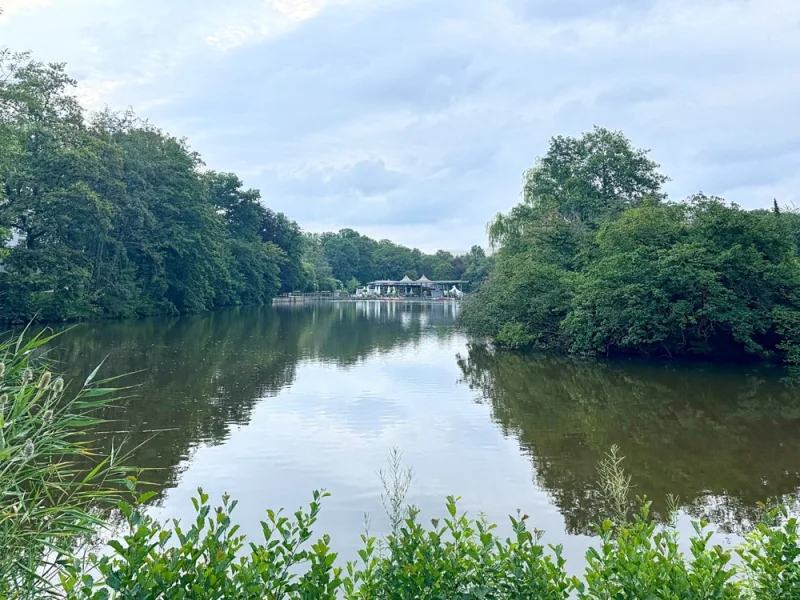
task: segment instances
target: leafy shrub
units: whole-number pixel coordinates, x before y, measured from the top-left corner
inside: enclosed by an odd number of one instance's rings
[[[709,548],[711,533],[706,530],[707,523],[694,523],[695,535],[691,539],[691,560],[687,561],[680,550],[677,532],[672,527],[658,529],[655,522],[650,519],[650,503],[645,501],[633,521],[620,526],[607,519],[597,529],[601,542],[600,549],[593,548],[588,551],[585,583],[576,581],[580,600],[618,598],[650,598],[684,600],[732,599],[741,597],[739,589],[732,581],[735,572],[730,563],[731,553],[718,546]]]
[[[748,587],[751,591],[751,597],[760,600],[785,600],[800,598],[800,535],[798,535],[798,522],[796,518],[789,518],[786,507],[778,507],[767,512],[764,521],[758,524],[753,532],[747,535],[746,544],[736,550],[742,559],[745,568],[744,573]]]
[[[327,535],[310,544],[324,492],[315,492],[308,510],[298,510],[292,518],[269,510],[262,524],[263,542],[247,544],[230,518],[236,503],[226,496],[213,514],[202,489],[193,501],[198,516],[187,531],[176,520],[166,527],[145,514],[139,505],[120,504],[130,532],[120,540],[110,542],[112,554],[95,559],[98,578],[84,573],[76,562],[62,579],[68,600],[150,599],[214,599],[231,598],[387,600],[438,599],[529,599],[558,600],[574,597],[584,600],[724,600],[787,599],[800,597],[800,548],[796,519],[788,519],[785,509],[772,510],[736,552],[742,559],[740,567],[732,564],[732,551],[711,544],[712,534],[704,522],[695,523],[688,556],[682,552],[677,531],[672,525],[660,526],[651,518],[650,503],[644,498],[632,514],[628,500],[628,481],[615,450],[601,465],[602,488],[608,496],[613,518],[597,525],[598,544],[587,552],[584,577],[569,577],[561,547],[542,545],[542,531],[528,529],[528,514],[511,517],[512,535],[504,539],[495,534],[496,526],[482,517],[472,520],[458,510],[456,497],[447,498],[447,516],[423,525],[418,509],[401,504],[411,476],[395,470],[389,484],[395,485],[385,499],[393,531],[382,540],[364,533],[358,559],[339,569]]]
[[[711,535],[705,522],[693,522],[695,534],[690,540],[692,560],[687,561],[679,547],[679,536],[673,525],[659,528],[651,516],[651,503],[645,498],[637,499],[638,511],[630,518],[630,477],[625,474],[617,447],[613,447],[598,467],[602,492],[608,502],[613,519],[607,519],[595,527],[600,541],[599,548],[591,548],[586,555],[587,565],[583,581],[573,580],[580,600],[599,600],[623,598],[648,598],[670,600],[719,600],[740,598],[740,592],[733,580],[735,572],[730,563],[731,553],[718,546],[709,549]],[[670,516],[674,518],[677,508],[677,500],[670,498]]]
[[[500,346],[516,349],[542,349],[589,354],[642,354],[662,356],[705,356],[720,360],[767,360],[794,363],[800,362],[800,264],[798,260],[798,215],[788,211],[744,210],[719,198],[698,194],[680,203],[666,203],[661,187],[666,180],[652,161],[620,133],[597,128],[578,138],[553,137],[548,151],[526,175],[522,202],[490,223],[489,234],[497,249],[494,273],[461,311],[461,323],[474,335],[491,337]]]
[[[200,598],[207,599],[315,598],[334,599],[341,586],[340,569],[333,566],[337,554],[330,552],[328,535],[309,545],[311,529],[317,518],[324,492],[316,492],[308,512],[298,510],[292,518],[270,510],[261,525],[264,537],[263,543],[246,545],[250,552],[244,554],[245,538],[237,533],[240,526],[232,524],[231,517],[237,503],[226,496],[212,514],[206,493],[200,490],[193,502],[197,515],[190,527],[185,530],[178,521],[173,521],[171,527],[163,525],[143,512],[141,505],[149,495],[140,496],[137,506],[122,502],[120,508],[126,520],[129,533],[121,539],[108,543],[114,554],[101,557],[91,556],[99,575],[96,582],[94,576],[82,573],[80,563],[73,563],[61,579],[67,598],[74,600],[137,599],[153,598],[176,599]]]
[[[417,511],[412,510],[397,535],[387,536],[384,552],[376,556],[369,551],[374,548],[375,539],[366,540],[365,568],[361,577],[362,587],[353,597],[366,599],[461,598],[524,598],[560,599],[568,597],[571,584],[564,569],[565,563],[559,545],[546,549],[540,542],[542,532],[528,530],[526,526],[527,514],[511,519],[515,535],[503,541],[492,532],[496,526],[481,518],[472,521],[464,514],[458,515],[456,499],[450,496],[447,501],[448,518],[432,520],[430,529],[420,524]],[[354,580],[360,574],[351,567],[350,573]]]

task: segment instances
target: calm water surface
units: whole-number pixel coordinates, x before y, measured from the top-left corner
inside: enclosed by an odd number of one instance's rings
[[[199,485],[214,498],[227,491],[240,501],[237,512],[243,531],[256,538],[265,507],[295,508],[308,501],[312,489],[325,488],[333,494],[325,505],[317,532],[329,531],[342,555],[351,558],[358,547],[366,512],[374,534],[386,530],[377,475],[392,448],[400,448],[416,476],[408,500],[421,508],[425,516],[441,516],[445,495],[462,495],[462,507],[505,524],[507,515],[521,509],[552,543],[563,543],[567,559],[576,563],[591,543],[591,523],[605,514],[596,479],[596,463],[613,443],[622,447],[637,493],[646,494],[662,509],[667,493],[679,494],[683,512],[678,524],[688,530],[691,518],[705,516],[718,526],[720,543],[730,542],[757,514],[757,502],[771,498],[796,499],[800,482],[800,395],[785,371],[777,369],[724,368],[628,362],[608,363],[498,354],[468,340],[453,327],[458,306],[367,302],[229,310],[200,316],[81,325],[62,336],[54,355],[83,377],[107,356],[103,371],[106,376],[141,371],[128,379],[139,387],[107,416],[117,421],[97,434],[108,444],[127,436],[131,446],[150,440],[134,453],[131,463],[151,469],[147,476],[161,491],[152,510],[161,517],[190,517],[190,497]]]

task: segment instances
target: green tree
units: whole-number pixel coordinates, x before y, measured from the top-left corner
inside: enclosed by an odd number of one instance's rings
[[[305,248],[305,239],[302,231],[297,223],[291,220],[284,213],[276,213],[266,208],[260,226],[260,234],[263,241],[273,243],[285,253],[285,259],[280,266],[281,292],[299,291],[306,287],[306,272],[303,265],[303,256]]]
[[[348,293],[353,294],[361,287],[361,283],[357,279],[351,278],[346,284],[346,289]]]
[[[268,218],[270,212],[260,203],[260,193],[256,190],[242,190],[243,184],[236,175],[210,172],[205,174],[209,190],[210,200],[217,212],[225,219],[230,237],[232,288],[236,302],[243,304],[264,304],[276,295],[281,287],[281,267],[286,261],[286,255],[281,248],[271,242],[264,242],[261,235],[263,224]]]
[[[621,134],[598,128],[580,138],[554,138],[547,154],[527,173],[522,203],[490,224],[490,238],[499,248],[493,273],[463,308],[461,320],[472,332],[492,337],[500,344],[515,348],[543,348],[584,353],[642,353],[667,356],[698,355],[731,358],[799,360],[800,320],[800,266],[797,259],[797,222],[793,215],[775,211],[744,211],[717,198],[699,195],[679,204],[665,203],[660,187],[666,179],[643,150],[636,149]]]
[[[63,315],[71,318],[89,316],[94,312],[92,302],[97,292],[91,257],[99,252],[111,227],[112,207],[108,198],[117,191],[107,182],[108,168],[116,166],[115,161],[105,159],[113,151],[91,135],[84,125],[81,110],[76,100],[65,92],[75,84],[65,73],[62,64],[43,65],[32,61],[25,62],[18,56],[5,54],[0,57],[4,62],[0,67],[8,75],[0,84],[0,125],[5,158],[0,163],[0,230],[17,234],[18,244],[6,253],[0,289],[0,306],[4,314],[18,314],[27,319],[38,312],[46,318]]]
[[[649,159],[647,150],[636,149],[622,133],[597,127],[578,138],[558,136],[552,139],[547,153],[538,160],[535,167],[526,172],[523,190],[523,201],[507,215],[498,215],[489,228],[491,243],[519,251],[533,247],[547,253],[548,261],[556,258],[568,266],[579,250],[587,235],[596,230],[604,219],[614,217],[627,208],[637,206],[647,199],[657,203],[665,197],[660,188],[668,179],[658,171],[659,165]]]
[[[43,65],[22,54],[2,52],[0,56],[0,257],[0,320],[25,321],[35,317],[51,320],[102,316],[117,317],[164,312],[188,312],[235,304],[267,302],[282,287],[304,286],[303,235],[296,223],[263,207],[257,190],[245,190],[234,174],[204,173],[202,159],[184,142],[138,119],[130,112],[118,114],[106,110],[88,121],[71,91],[75,83],[60,64]]]
[[[626,211],[620,219],[606,223],[597,237],[597,257],[580,278],[571,313],[564,323],[575,350],[608,352],[630,350],[671,355],[690,354],[772,357],[778,333],[774,311],[796,311],[800,278],[794,246],[781,222],[727,205],[721,199],[695,196],[687,204],[643,207]]]
[[[381,240],[377,245],[374,251],[372,259],[375,279],[402,279],[402,276],[408,274],[416,279],[416,265],[412,250],[406,247],[395,244],[388,240]]]
[[[307,278],[306,291],[312,292],[321,291],[333,291],[340,287],[340,282],[333,278],[333,271],[329,263],[322,245],[321,236],[318,234],[306,234],[305,241],[305,250],[303,260],[304,268],[307,274]]]
[[[461,278],[471,282],[471,285],[476,288],[488,277],[493,267],[494,262],[494,258],[488,256],[482,247],[475,245],[470,250],[470,252],[462,257],[464,265],[464,271]]]
[[[326,259],[331,267],[333,276],[342,281],[362,275],[361,268],[362,259],[359,249],[358,239],[361,235],[351,230],[343,230],[337,234],[328,233],[322,234],[321,241]]]
[[[658,172],[659,165],[648,158],[648,151],[635,148],[621,132],[597,127],[579,138],[560,136],[552,138],[547,154],[539,160],[536,166],[526,174],[523,196],[526,202],[556,209],[561,216],[569,221],[595,225],[610,215],[617,214],[624,209],[640,205],[644,199],[664,199],[661,187],[668,179]]]

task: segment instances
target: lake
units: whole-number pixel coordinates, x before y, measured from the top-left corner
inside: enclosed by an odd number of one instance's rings
[[[637,362],[604,362],[495,353],[480,343],[471,344],[455,327],[457,303],[412,304],[368,301],[234,309],[195,316],[81,324],[62,335],[52,356],[65,363],[74,377],[84,377],[105,359],[101,374],[108,376],[136,372],[125,380],[136,389],[105,416],[115,421],[94,434],[106,447],[123,439],[134,451],[130,463],[149,469],[143,478],[155,484],[159,492],[151,511],[161,517],[187,518],[192,514],[190,498],[199,485],[215,499],[227,492],[240,501],[236,513],[244,533],[256,538],[265,507],[294,509],[308,502],[313,489],[324,488],[331,492],[316,531],[330,533],[342,557],[354,558],[367,513],[373,534],[387,531],[378,475],[394,447],[415,473],[408,499],[427,517],[442,516],[445,495],[462,496],[461,507],[504,524],[519,509],[531,516],[531,525],[546,531],[545,541],[562,544],[573,569],[582,568],[581,556],[592,542],[592,524],[606,513],[597,483],[596,464],[613,444],[620,445],[637,494],[647,494],[662,513],[668,493],[680,497],[679,527],[688,531],[691,519],[704,516],[717,526],[720,543],[732,542],[758,514],[757,502],[778,498],[794,503],[800,483],[800,394],[788,372],[779,368],[735,367]]]

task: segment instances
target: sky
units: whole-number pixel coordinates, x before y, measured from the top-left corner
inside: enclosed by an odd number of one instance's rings
[[[247,186],[260,189],[266,206],[285,213],[311,232],[354,228],[365,234],[432,251],[441,248],[459,252],[486,241],[486,222],[519,202],[523,172],[546,152],[550,136],[579,134],[597,125],[623,131],[637,146],[647,148],[671,180],[666,189],[673,201],[702,190],[752,208],[800,201],[800,1],[791,0],[0,0],[0,47],[31,51],[38,60],[66,62],[86,109],[133,107],[139,116],[188,141],[214,170],[237,172]]]

